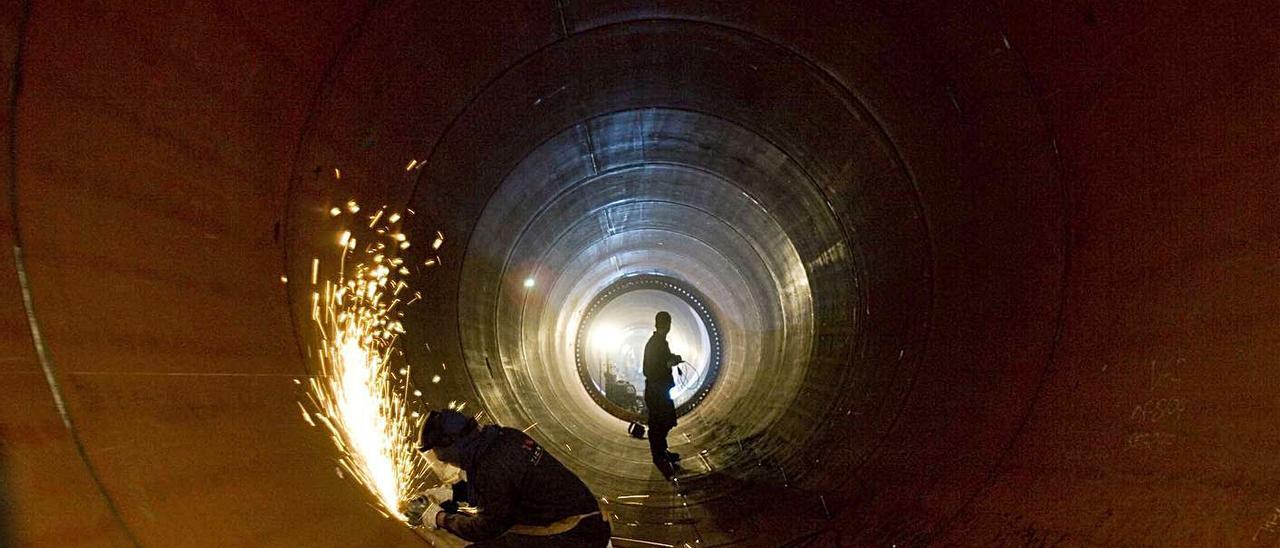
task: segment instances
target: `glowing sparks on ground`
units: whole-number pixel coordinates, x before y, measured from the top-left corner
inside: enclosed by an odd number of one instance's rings
[[[337,236],[336,265],[330,265],[331,279],[320,275],[320,259],[312,261],[311,317],[321,348],[316,352],[319,372],[310,382],[302,417],[311,425],[325,428],[340,452],[338,475],[353,478],[372,493],[382,514],[405,520],[399,509],[403,502],[423,489],[430,463],[414,448],[415,411],[409,410],[410,371],[395,343],[404,330],[400,320],[405,304],[396,296],[407,284],[396,277],[409,274],[407,268],[391,269],[383,263],[398,265],[404,262],[392,252],[407,247],[408,241],[396,224],[402,217],[393,213],[375,230],[382,215],[381,209],[368,224],[356,219]],[[346,204],[346,210],[354,215],[360,208],[353,199]],[[360,248],[356,241],[367,238],[372,243]]]

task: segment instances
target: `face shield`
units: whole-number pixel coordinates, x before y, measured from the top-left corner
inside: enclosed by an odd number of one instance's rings
[[[465,472],[459,467],[440,460],[435,449],[421,453],[428,464],[430,468],[440,481],[446,484],[451,484],[465,479]]]
[[[454,481],[464,472],[456,465],[460,460],[456,452],[457,442],[462,435],[470,430],[474,430],[474,420],[456,411],[433,411],[425,418],[419,428],[417,447],[434,472],[445,482]]]

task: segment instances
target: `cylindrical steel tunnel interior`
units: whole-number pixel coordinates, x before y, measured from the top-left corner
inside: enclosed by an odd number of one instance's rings
[[[476,5],[403,2],[235,2],[180,6],[9,2],[0,12],[0,65],[10,77],[3,120],[9,244],[0,318],[8,334],[0,368],[0,545],[450,545],[383,517],[336,464],[332,442],[297,415],[307,380],[313,378],[312,261],[334,249],[335,216],[351,200],[405,212],[406,258],[419,302],[405,309],[400,347],[416,390],[412,410],[460,405],[490,421],[526,430],[604,499],[618,546],[1224,545],[1280,543],[1274,344],[1276,218],[1276,88],[1277,15],[1267,3],[1124,6],[1085,1],[1019,5],[983,2],[652,2],[559,0]],[[662,479],[601,380],[607,374],[640,389],[635,355],[658,308],[676,317],[672,348],[690,361],[671,448],[685,455],[689,474],[676,484]]]

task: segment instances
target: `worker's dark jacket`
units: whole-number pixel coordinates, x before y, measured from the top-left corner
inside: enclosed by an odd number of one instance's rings
[[[675,409],[669,391],[674,385],[671,364],[674,357],[663,334],[655,331],[647,343],[644,352],[643,370],[646,378],[645,395],[645,402],[649,412],[648,422],[650,428],[669,429],[676,425]]]
[[[531,438],[519,430],[498,426],[485,426],[483,430],[498,429],[497,434],[478,452],[473,464],[465,469],[467,476],[465,501],[479,510],[473,515],[462,513],[447,514],[444,520],[445,529],[468,541],[479,541],[499,537],[515,524],[540,526],[550,524],[571,516],[591,513],[599,510],[595,497],[584,483]]]

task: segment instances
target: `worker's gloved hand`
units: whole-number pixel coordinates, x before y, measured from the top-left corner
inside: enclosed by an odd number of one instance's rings
[[[415,527],[423,525],[433,529],[437,528],[436,515],[444,511],[440,505],[431,501],[424,495],[416,498],[409,502],[405,511],[405,515],[410,526]]]
[[[446,485],[425,491],[424,495],[428,498],[430,502],[437,504],[447,513],[457,513],[459,510],[459,505],[455,496],[457,492],[454,486]]]
[[[423,515],[429,506],[432,504],[426,495],[420,495],[406,502],[402,510],[410,526],[418,526],[422,524]]]
[[[438,529],[437,520],[437,516],[443,512],[442,508],[439,504],[431,503],[422,513],[420,517],[420,524],[426,525],[429,528],[434,529]]]
[[[423,492],[422,495],[427,497],[430,501],[438,504],[442,504],[453,499],[454,491],[452,486],[449,485],[445,485],[440,487],[429,489]]]

